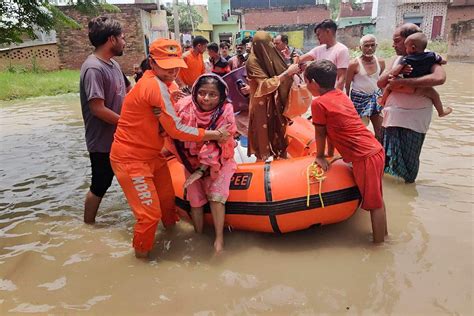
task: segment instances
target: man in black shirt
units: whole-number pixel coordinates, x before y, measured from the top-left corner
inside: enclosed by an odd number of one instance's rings
[[[207,47],[208,53],[210,57],[209,60],[211,64],[212,68],[211,71],[216,74],[220,76],[223,76],[229,72],[230,72],[230,67],[228,61],[223,57],[219,54],[219,46],[215,43],[210,43]]]

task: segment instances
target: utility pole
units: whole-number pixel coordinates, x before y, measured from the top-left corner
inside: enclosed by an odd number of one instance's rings
[[[190,20],[193,34],[195,32],[193,19],[192,14],[191,6],[190,4],[190,0],[187,0],[187,3],[189,12]]]
[[[173,10],[174,28],[175,40],[179,42],[180,44],[180,35],[179,24],[178,5],[178,0],[174,0],[173,3]]]

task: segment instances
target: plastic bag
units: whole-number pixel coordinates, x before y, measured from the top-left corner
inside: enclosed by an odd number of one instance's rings
[[[306,113],[308,109],[311,104],[312,98],[311,92],[308,90],[306,85],[303,81],[300,76],[295,76],[292,86],[291,86],[288,98],[287,103],[284,110],[283,115],[290,119],[299,116]]]

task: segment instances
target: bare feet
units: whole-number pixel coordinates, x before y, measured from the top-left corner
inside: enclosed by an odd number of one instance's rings
[[[137,250],[135,250],[135,257],[141,259],[147,259],[149,254],[149,252],[148,251],[142,252],[141,252]]]
[[[216,238],[214,245],[215,253],[218,254],[222,253],[224,249],[224,243],[223,238]]]
[[[376,243],[383,243],[387,231],[386,224],[386,216],[385,209],[384,207],[376,209],[370,210],[370,214],[372,226],[373,238],[373,242]]]
[[[203,211],[203,207],[191,207],[191,216],[193,225],[196,233],[202,233],[203,231],[204,218]]]
[[[102,198],[97,196],[90,191],[86,194],[86,197],[84,207],[84,222],[87,224],[94,224],[98,209],[101,202]]]
[[[448,115],[452,112],[452,108],[448,107],[444,107],[446,108],[443,108],[443,112],[442,113],[438,113],[439,118],[440,117],[444,117]]]

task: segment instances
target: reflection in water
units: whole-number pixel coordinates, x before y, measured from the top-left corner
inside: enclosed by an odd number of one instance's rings
[[[47,289],[48,291],[52,291],[57,290],[63,288],[66,284],[66,277],[62,277],[50,283],[46,283],[38,285],[38,287],[43,287]]]
[[[437,89],[446,105],[453,106],[455,113],[443,119],[435,118],[425,141],[419,177],[416,184],[409,185],[388,176],[384,179],[390,234],[386,244],[375,246],[371,243],[369,212],[360,211],[344,223],[283,235],[272,235],[243,232],[226,233],[226,253],[213,258],[212,233],[197,236],[189,224],[181,223],[172,231],[159,230],[152,261],[146,263],[135,259],[131,247],[133,218],[117,184],[113,185],[104,200],[95,226],[82,225],[83,198],[88,186],[89,161],[86,153],[78,95],[70,95],[9,102],[0,105],[0,312],[74,314],[82,310],[97,314],[230,315],[253,314],[276,315],[351,314],[470,314],[472,310],[472,147],[473,98],[471,90],[474,65],[452,64],[447,67],[449,83]]]
[[[8,280],[0,279],[0,290],[5,291],[13,291],[17,290],[17,286],[10,280]]]
[[[10,312],[25,313],[44,313],[54,309],[54,306],[46,305],[47,304],[41,305],[36,305],[28,303],[23,303],[8,311]]]

